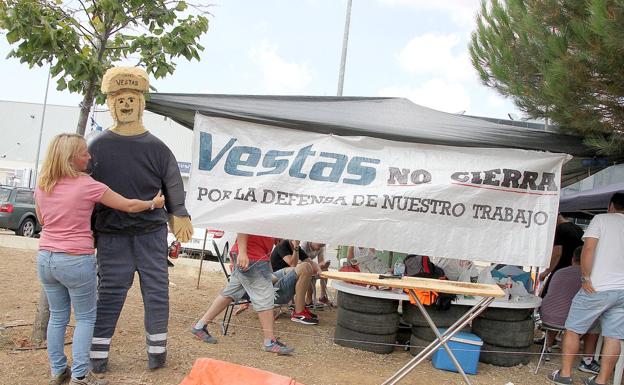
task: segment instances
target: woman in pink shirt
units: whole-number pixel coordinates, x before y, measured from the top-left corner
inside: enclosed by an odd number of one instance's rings
[[[96,260],[94,252],[94,241],[91,229],[91,215],[96,202],[126,212],[137,212],[164,207],[164,198],[159,191],[151,202],[124,198],[85,173],[90,157],[85,140],[82,136],[75,134],[60,134],[55,137],[49,145],[35,193],[37,218],[43,227],[40,238],[37,260],[38,275],[48,299],[50,312],[47,334],[48,354],[52,375],[50,384],[61,384],[72,375],[70,385],[103,385],[107,382],[97,379],[89,370],[89,353],[96,316]],[[73,363],[70,371],[64,351],[64,335],[69,321],[72,303],[76,322],[72,345]]]

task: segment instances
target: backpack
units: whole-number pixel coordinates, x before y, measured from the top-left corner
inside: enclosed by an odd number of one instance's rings
[[[428,256],[410,254],[404,259],[405,269],[405,275],[408,276],[438,279],[447,279],[444,270],[432,263]],[[436,296],[432,296],[430,301],[424,303],[434,306],[437,310],[447,310],[451,307],[451,302],[455,300],[457,296],[452,294],[440,293]],[[420,292],[421,296],[426,293]]]
[[[404,261],[405,267],[405,275],[409,276],[427,278],[440,278],[445,276],[444,270],[433,264],[428,256],[409,254],[411,255],[407,255]]]

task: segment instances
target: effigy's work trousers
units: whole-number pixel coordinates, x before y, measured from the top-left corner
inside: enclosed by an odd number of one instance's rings
[[[111,341],[129,289],[133,283],[135,272],[138,273],[144,308],[144,322],[149,368],[153,369],[164,366],[166,358],[166,349],[169,309],[167,250],[167,230],[165,225],[156,231],[144,234],[130,235],[97,233],[98,287],[97,314],[90,353],[91,363],[94,371],[100,373],[106,371]]]

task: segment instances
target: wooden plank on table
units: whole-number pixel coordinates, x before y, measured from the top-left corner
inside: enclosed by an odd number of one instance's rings
[[[335,279],[350,282],[405,289],[428,290],[445,293],[476,296],[501,297],[505,295],[503,290],[497,285],[461,282],[435,279],[414,277],[404,277],[400,279],[379,279],[379,274],[350,272],[325,271],[320,275],[324,278]]]

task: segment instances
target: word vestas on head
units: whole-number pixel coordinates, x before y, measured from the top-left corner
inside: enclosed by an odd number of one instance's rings
[[[212,171],[218,164],[223,164],[223,169],[228,175],[247,177],[280,174],[287,172],[290,177],[302,179],[309,178],[309,180],[358,185],[368,185],[376,179],[376,168],[365,164],[375,165],[380,163],[379,159],[355,156],[351,158],[344,154],[328,152],[320,152],[319,156],[328,160],[312,163],[309,173],[305,172],[308,158],[317,155],[311,144],[295,151],[269,150],[264,153],[262,149],[252,146],[234,146],[238,138],[231,138],[222,148],[213,150],[213,138],[211,133],[200,132],[199,169],[205,171]],[[342,177],[346,171],[346,177]]]

